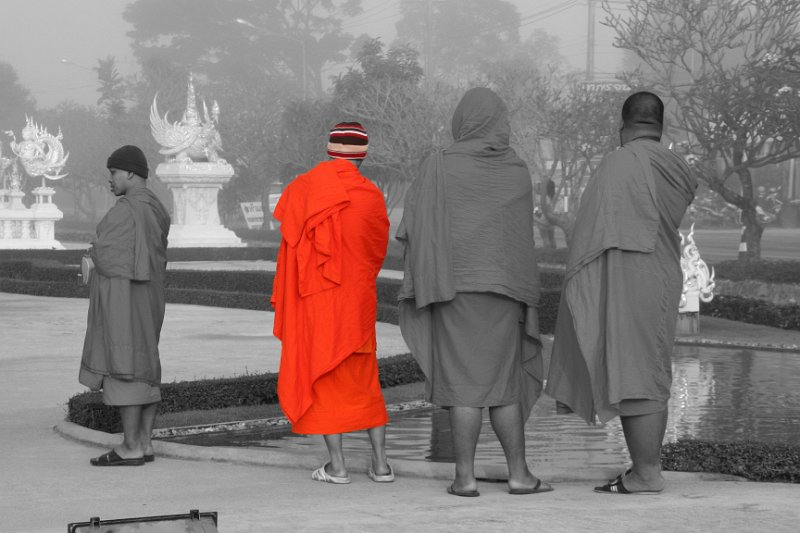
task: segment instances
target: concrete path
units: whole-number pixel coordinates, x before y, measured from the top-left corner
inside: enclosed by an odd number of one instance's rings
[[[179,513],[194,509],[219,512],[220,532],[315,531],[337,528],[344,531],[638,531],[798,531],[800,485],[745,482],[724,476],[668,473],[669,487],[657,497],[602,495],[590,491],[601,480],[575,471],[574,481],[555,483],[556,492],[531,496],[508,496],[505,484],[482,483],[480,499],[456,498],[445,493],[450,465],[435,465],[426,470],[402,472],[395,484],[375,485],[364,476],[364,458],[352,458],[353,484],[342,487],[310,482],[310,468],[320,465],[324,454],[314,451],[302,454],[272,453],[272,460],[255,461],[247,451],[207,450],[194,455],[175,451],[186,446],[162,442],[164,455],[145,467],[93,468],[87,460],[103,451],[63,437],[52,429],[63,421],[66,399],[83,389],[76,381],[88,300],[36,297],[0,293],[0,515],[3,532],[64,532],[68,523],[95,517],[112,518]],[[276,343],[269,337],[271,314],[265,312],[169,304],[161,343],[165,381],[277,370]],[[800,345],[800,333],[703,318],[701,326],[705,339],[729,342]],[[379,339],[384,355],[406,351],[396,327],[380,324]],[[82,440],[105,446],[119,437],[85,435]],[[195,460],[175,459],[168,455],[194,456]],[[267,458],[271,451],[266,449],[260,455]]]

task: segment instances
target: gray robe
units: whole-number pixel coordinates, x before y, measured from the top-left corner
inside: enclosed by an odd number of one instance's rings
[[[590,423],[597,417],[604,422],[619,414],[619,404],[625,400],[652,400],[665,403],[670,395],[672,354],[678,305],[682,287],[678,227],[697,186],[685,162],[657,141],[640,138],[632,141],[604,158],[583,194],[575,226],[560,304],[546,392]]]
[[[543,370],[538,324],[539,276],[534,253],[532,182],[526,165],[509,145],[510,129],[507,110],[501,100],[489,89],[479,88],[467,92],[455,112],[452,126],[455,143],[443,151],[435,152],[422,163],[420,174],[406,194],[403,217],[396,237],[405,245],[403,286],[400,292],[400,325],[403,336],[426,376],[430,378],[433,352],[430,304],[452,300],[458,292],[496,293],[520,302],[527,309],[521,328],[524,411],[526,419],[542,388]]]

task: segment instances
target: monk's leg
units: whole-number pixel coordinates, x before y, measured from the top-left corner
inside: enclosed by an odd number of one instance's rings
[[[153,454],[153,449],[151,439],[158,408],[158,403],[154,403],[143,406],[141,413],[140,427],[141,429],[140,439],[144,455]]]
[[[452,433],[456,470],[453,488],[458,491],[468,491],[477,489],[477,483],[474,472],[474,460],[477,443],[481,428],[481,409],[472,407],[454,407],[449,407],[449,414]]]
[[[326,470],[328,474],[339,477],[343,477],[347,475],[345,460],[343,453],[342,440],[342,434],[325,434],[323,437],[330,456],[330,463]]]
[[[389,469],[386,456],[385,439],[385,425],[369,428],[367,431],[372,447],[372,459],[371,457],[373,471],[378,475],[389,475]]]
[[[641,490],[663,490],[665,483],[661,470],[661,448],[666,428],[668,411],[666,408],[660,412],[642,415],[621,417],[622,427],[633,464],[631,473],[624,478],[625,488],[632,491]]]
[[[526,462],[525,449],[524,423],[522,417],[522,411],[520,403],[509,405],[490,407],[489,410],[492,427],[503,448],[508,468],[508,483],[510,489],[534,488],[538,480],[530,471]]]
[[[121,445],[114,449],[121,458],[138,458],[143,456],[143,450],[141,442],[141,427],[142,405],[128,405],[126,406],[119,406],[121,419],[123,430],[123,441]]]

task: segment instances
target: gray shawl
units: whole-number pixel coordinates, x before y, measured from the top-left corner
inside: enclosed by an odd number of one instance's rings
[[[454,143],[445,150],[434,153],[422,163],[419,177],[413,182],[406,194],[403,217],[395,237],[405,245],[403,283],[400,293],[400,324],[403,335],[426,376],[430,376],[433,354],[429,304],[452,300],[457,292],[490,292],[504,295],[526,305],[522,361],[525,380],[523,407],[526,420],[542,388],[543,371],[538,326],[539,275],[534,253],[532,181],[526,165],[509,145],[510,129],[507,108],[500,98],[489,89],[477,88],[467,92],[455,110],[452,125]]]

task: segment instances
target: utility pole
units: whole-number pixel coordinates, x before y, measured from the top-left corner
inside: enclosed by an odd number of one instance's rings
[[[587,0],[588,12],[587,34],[586,65],[586,75],[587,81],[592,81],[594,78],[594,63],[595,41],[595,4],[594,0]]]
[[[425,79],[430,80],[432,76],[432,69],[433,67],[431,58],[432,50],[431,39],[432,41],[432,0],[427,0],[426,5],[426,17],[424,51],[424,61]]]

